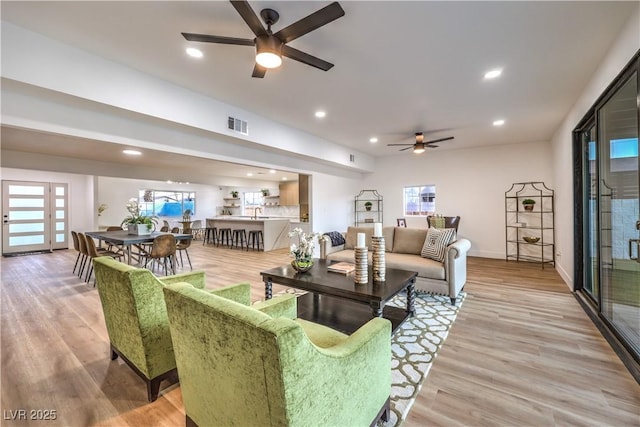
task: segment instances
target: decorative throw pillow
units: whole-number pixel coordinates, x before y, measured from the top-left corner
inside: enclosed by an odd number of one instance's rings
[[[421,253],[421,256],[441,262],[443,262],[445,254],[446,248],[453,238],[456,229],[443,229],[429,228],[427,233]]]

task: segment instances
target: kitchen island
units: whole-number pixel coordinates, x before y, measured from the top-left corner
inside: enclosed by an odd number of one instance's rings
[[[290,245],[290,239],[288,235],[290,220],[286,218],[260,217],[253,219],[248,217],[226,216],[217,216],[206,220],[209,227],[212,226],[220,230],[220,228],[245,229],[248,237],[250,230],[262,230],[264,242],[264,251],[269,251],[277,249],[288,248]]]

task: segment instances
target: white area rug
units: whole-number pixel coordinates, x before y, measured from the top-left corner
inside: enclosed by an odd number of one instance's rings
[[[415,315],[404,322],[392,337],[392,384],[389,422],[377,424],[382,427],[398,427],[406,417],[417,396],[439,350],[442,346],[466,296],[466,292],[461,292],[456,300],[456,305],[452,307],[449,296],[434,295],[417,292],[415,302]],[[401,308],[406,308],[406,293],[402,292],[387,303]],[[307,292],[291,288],[278,293],[288,293],[301,295]]]
[[[451,305],[449,297],[417,293],[415,305],[416,311],[415,316],[404,322],[392,337],[392,377],[391,410],[389,422],[380,424],[385,427],[399,426],[406,417],[416,398],[438,352],[442,345],[457,315],[466,295],[463,291],[457,299],[455,307]],[[406,296],[402,294],[393,298],[388,304],[400,307],[406,307]]]

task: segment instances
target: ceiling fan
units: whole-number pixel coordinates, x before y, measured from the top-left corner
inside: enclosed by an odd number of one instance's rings
[[[404,151],[413,148],[413,153],[420,154],[424,152],[426,148],[437,148],[437,145],[431,145],[436,143],[454,139],[454,136],[441,138],[425,142],[423,132],[415,132],[415,143],[411,144],[387,144],[387,146],[409,146],[398,151]]]
[[[338,2],[334,2],[323,8],[274,33],[270,28],[279,20],[279,14],[275,10],[267,8],[262,10],[259,14],[268,27],[264,27],[247,1],[230,1],[234,7],[255,35],[255,39],[246,39],[231,37],[186,33],[182,33],[185,39],[190,41],[214,43],[249,46],[256,46],[256,63],[251,77],[263,78],[268,68],[276,68],[281,65],[283,56],[326,71],[333,67],[333,64],[291,47],[286,44],[343,16],[345,12]]]

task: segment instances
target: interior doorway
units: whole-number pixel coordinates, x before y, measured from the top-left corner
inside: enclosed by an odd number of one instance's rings
[[[62,183],[16,181],[2,180],[2,214],[3,218],[2,247],[2,255],[10,255],[20,253],[37,252],[68,248],[68,184]]]

